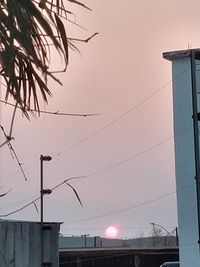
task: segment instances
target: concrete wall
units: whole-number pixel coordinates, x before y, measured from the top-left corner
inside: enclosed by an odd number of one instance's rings
[[[40,236],[40,223],[34,222],[7,221],[6,221],[0,221],[0,267],[37,267],[41,266],[41,260],[40,253],[41,249]],[[58,267],[59,260],[58,247],[58,235],[60,224],[58,223],[49,223],[44,226],[48,226],[44,232],[44,262],[52,264],[50,265],[46,265],[44,266]]]
[[[176,237],[174,236],[165,236],[151,237],[147,237],[131,239],[112,239],[104,238],[97,236],[95,242],[95,237],[87,237],[86,242],[86,244],[83,237],[72,237],[60,236],[59,239],[59,247],[60,249],[69,248],[85,248],[85,243],[87,248],[94,248],[96,244],[96,248],[112,248],[116,247],[147,248],[151,248],[156,247],[154,248],[172,247],[176,247]]]
[[[173,103],[174,125],[175,155],[176,177],[177,198],[178,214],[179,242],[180,261],[181,267],[186,267],[191,266],[196,267],[200,267],[200,261],[198,239],[198,229],[197,206],[195,178],[195,162],[193,128],[193,121],[192,117],[193,113],[192,104],[192,94],[191,71],[191,65],[190,52],[189,50],[183,51],[164,53],[164,57],[172,61],[173,91]],[[196,72],[198,79],[200,73]],[[200,63],[199,61],[196,61],[196,65]],[[200,108],[200,103],[198,99],[199,106]]]

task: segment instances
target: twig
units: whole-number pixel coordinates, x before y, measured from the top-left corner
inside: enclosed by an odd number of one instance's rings
[[[7,144],[12,156],[13,157],[11,158],[15,158],[17,162],[24,177],[25,181],[27,181],[27,178],[25,173],[22,167],[22,163],[20,163],[19,159],[13,147],[10,142],[13,138],[9,136],[7,136],[2,125],[0,125],[0,127],[6,139],[6,144]],[[13,156],[14,154],[14,157]]]
[[[0,194],[0,198],[6,196],[11,190],[10,188],[6,193]]]
[[[13,211],[3,215],[0,215],[0,217],[7,217],[14,214],[19,212],[31,205],[34,204],[35,206],[35,202],[40,199],[40,196],[34,199],[30,202],[26,204],[20,208],[17,209]],[[52,191],[53,191],[58,188],[62,185],[67,183],[68,181],[78,179],[84,178],[86,176],[81,176],[77,177],[73,177],[69,178],[58,184],[50,189]]]
[[[86,114],[70,113],[64,113],[57,111],[56,112],[50,111],[44,111],[42,110],[38,111],[34,109],[27,109],[27,111],[34,112],[38,112],[40,115],[40,113],[43,114],[55,115],[64,116],[70,116],[83,117],[96,116],[101,114],[94,114],[96,113],[92,114],[93,113],[89,114],[91,113]],[[10,106],[16,107],[18,109],[22,109],[22,108],[13,104],[3,100],[0,100],[0,102],[6,104]]]
[[[12,119],[11,122],[10,130],[9,137],[13,136],[12,135],[13,128],[14,124],[15,117],[18,104],[19,103],[16,103],[13,113]]]

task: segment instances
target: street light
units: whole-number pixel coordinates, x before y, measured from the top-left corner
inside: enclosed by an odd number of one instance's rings
[[[85,234],[80,236],[84,238],[84,246],[86,249],[87,245],[87,238],[89,235],[90,234]]]
[[[174,239],[175,237],[177,247],[178,245],[178,228],[177,227],[175,228],[176,236],[172,235],[172,233],[171,233],[163,226],[159,224],[153,222],[149,223],[154,227],[155,226],[157,226],[161,228],[166,231],[166,232],[168,235],[173,237]]]
[[[43,187],[43,162],[46,161],[51,161],[53,157],[40,155],[40,227],[41,245],[41,267],[43,266],[43,198],[44,194],[50,194],[51,192],[52,191],[48,189],[44,190]]]

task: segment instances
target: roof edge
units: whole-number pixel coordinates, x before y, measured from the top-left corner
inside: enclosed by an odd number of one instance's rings
[[[195,59],[196,59],[200,60],[200,48],[195,48],[197,49],[192,49],[182,50],[174,51],[164,52],[163,54],[163,58],[172,61],[170,60],[181,58],[191,57],[191,54],[194,53],[195,53]]]

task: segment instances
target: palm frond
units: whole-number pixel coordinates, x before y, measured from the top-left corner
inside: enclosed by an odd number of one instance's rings
[[[0,194],[0,198],[6,196],[11,190],[7,191],[6,193]]]
[[[83,205],[79,196],[77,192],[73,186],[67,182],[65,184],[71,188],[75,194],[77,199],[78,199],[79,202],[82,207],[83,207]]]
[[[59,54],[64,59],[65,65],[62,71],[66,71],[69,59],[69,48],[74,48],[69,41],[66,33],[65,26],[62,21],[63,15],[66,19],[71,12],[66,9],[66,1],[60,0],[2,0],[0,3],[0,74],[3,78],[7,87],[5,96],[6,100],[12,96],[16,102],[22,109],[24,114],[28,116],[28,111],[32,108],[39,112],[40,108],[39,103],[39,95],[48,104],[48,98],[51,94],[46,81],[51,77],[59,83],[61,82],[49,71],[51,55],[51,50],[52,44]],[[85,8],[89,8],[77,0],[67,0],[67,1]]]

